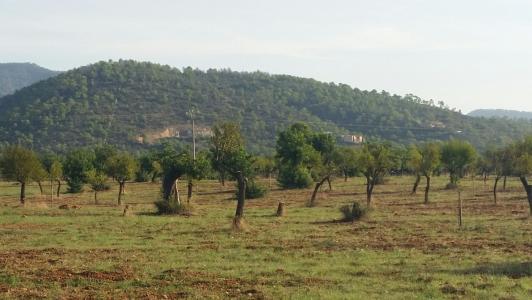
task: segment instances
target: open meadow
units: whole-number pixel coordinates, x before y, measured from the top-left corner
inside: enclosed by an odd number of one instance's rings
[[[373,210],[359,222],[341,222],[340,208],[356,200],[365,205],[365,187],[363,178],[335,179],[332,192],[323,186],[316,207],[305,207],[313,189],[281,190],[274,187],[265,198],[245,201],[246,232],[235,232],[230,229],[236,204],[233,181],[222,188],[217,181],[200,181],[196,186],[192,216],[156,216],[153,203],[160,193],[160,184],[144,183],[127,183],[124,202],[132,208],[131,216],[122,216],[123,208],[116,206],[117,185],[99,195],[99,205],[94,205],[93,193],[63,194],[51,204],[48,196],[40,196],[36,184],[28,186],[27,207],[19,207],[17,183],[0,182],[0,298],[167,298],[318,299],[425,299],[429,298],[506,299],[532,299],[532,225],[525,193],[518,179],[510,178],[507,192],[500,192],[497,206],[492,203],[491,180],[485,186],[481,180],[462,179],[463,227],[459,229],[457,219],[457,191],[444,189],[448,177],[435,177],[430,205],[423,204],[423,184],[417,195],[409,195],[414,178],[394,176],[375,188]],[[275,213],[279,200],[286,203],[286,216],[276,218]],[[79,209],[57,209],[60,204],[78,205]]]

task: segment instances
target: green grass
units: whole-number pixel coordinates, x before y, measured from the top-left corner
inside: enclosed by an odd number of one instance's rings
[[[422,192],[414,196],[409,195],[412,177],[393,177],[385,186],[377,186],[374,207],[362,221],[351,223],[336,222],[342,218],[339,208],[354,201],[365,201],[363,181],[359,178],[351,179],[346,183],[339,179],[334,182],[334,190],[320,193],[317,207],[304,207],[312,190],[273,190],[263,199],[250,200],[246,203],[245,218],[248,230],[244,232],[232,232],[230,223],[236,205],[230,183],[223,191],[216,181],[199,182],[199,191],[193,200],[194,215],[189,217],[153,215],[153,202],[158,198],[159,184],[128,184],[125,202],[131,206],[135,215],[122,218],[122,208],[115,206],[117,186],[100,195],[100,205],[94,205],[91,192],[75,195],[63,195],[50,204],[50,198],[38,195],[38,187],[29,186],[27,207],[17,207],[18,186],[11,183],[0,183],[0,298],[43,297],[47,298],[76,297],[113,298],[122,297],[145,298],[174,298],[359,299],[425,299],[429,298],[508,299],[530,299],[532,295],[532,229],[524,193],[516,180],[510,181],[509,191],[500,194],[497,207],[492,204],[489,188],[477,180],[474,194],[471,180],[463,180],[464,226],[459,230],[456,215],[457,192],[444,190],[446,178],[436,178],[430,205],[424,205]],[[286,216],[279,218],[274,216],[278,200],[286,202]],[[65,203],[80,205],[80,210],[61,210],[56,207]]]

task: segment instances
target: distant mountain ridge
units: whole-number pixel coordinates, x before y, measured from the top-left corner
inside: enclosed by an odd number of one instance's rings
[[[498,118],[521,119],[525,119],[532,120],[532,112],[512,110],[498,109],[478,109],[470,112],[468,115],[474,117],[484,117],[489,118],[493,117]]]
[[[32,63],[0,63],[0,97],[11,94],[20,89],[37,82],[59,74],[60,72],[47,69]]]
[[[426,141],[456,138],[467,140],[483,150],[492,144],[503,145],[532,132],[532,121],[474,118],[446,108],[412,95],[401,96],[382,91],[366,91],[343,84],[326,83],[288,75],[273,75],[262,72],[240,72],[211,69],[204,71],[188,67],[180,69],[154,63],[122,60],[97,63],[68,71],[21,89],[13,94],[0,98],[0,143],[20,143],[34,148],[64,151],[76,147],[106,143],[125,148],[138,149],[148,147],[150,138],[170,138],[189,143],[174,133],[175,129],[191,123],[187,113],[192,108],[198,109],[195,120],[197,128],[208,128],[219,122],[230,121],[239,123],[248,148],[253,153],[273,153],[277,134],[294,122],[305,122],[314,129],[336,135],[362,135],[366,140],[385,139],[405,145]]]

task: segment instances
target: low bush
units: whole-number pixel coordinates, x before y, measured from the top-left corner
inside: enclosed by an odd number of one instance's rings
[[[367,209],[363,208],[358,202],[354,202],[353,205],[347,205],[340,207],[340,211],[343,215],[342,221],[346,221],[346,222],[359,220],[366,215],[367,211]]]
[[[182,202],[178,203],[175,199],[176,198],[171,198],[168,200],[162,200],[155,202],[155,205],[157,209],[157,214],[162,215],[191,215],[192,211],[192,208],[190,204],[186,204]]]
[[[249,181],[247,185],[246,186],[246,192],[245,190],[246,195],[246,199],[255,199],[264,197],[268,192],[267,188],[266,188],[259,184],[254,181]]]

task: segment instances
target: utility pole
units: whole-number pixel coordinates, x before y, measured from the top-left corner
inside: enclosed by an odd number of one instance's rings
[[[195,115],[197,112],[198,111],[194,108],[192,108],[185,114],[191,119],[192,127],[192,134],[193,152],[193,159],[195,162],[196,158],[196,151],[195,132]]]

